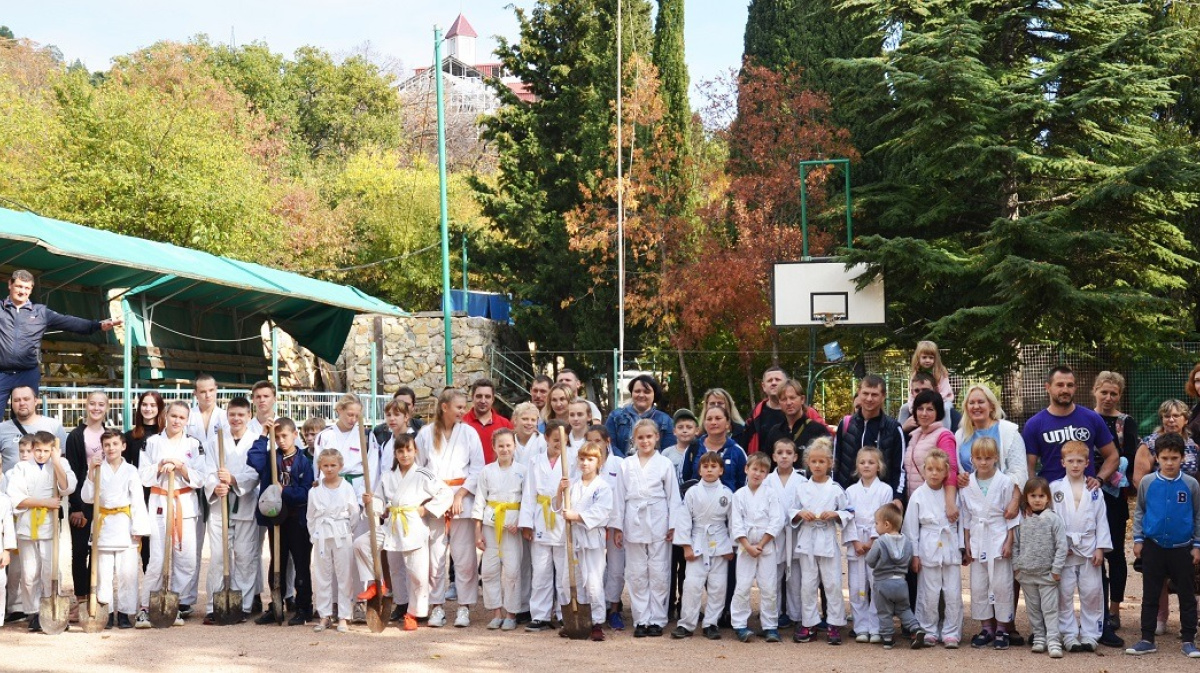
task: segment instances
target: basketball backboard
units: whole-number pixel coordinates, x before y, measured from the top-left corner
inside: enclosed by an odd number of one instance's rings
[[[866,265],[856,265],[847,271],[844,263],[826,258],[814,258],[804,261],[775,263],[772,276],[772,314],[774,327],[797,327],[841,325],[880,326],[885,324],[885,295],[883,278],[878,277],[862,290],[856,290],[857,280],[866,270]]]

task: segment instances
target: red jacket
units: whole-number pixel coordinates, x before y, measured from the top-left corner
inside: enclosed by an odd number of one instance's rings
[[[493,448],[492,441],[493,433],[499,429],[512,429],[513,425],[510,420],[502,416],[494,409],[492,411],[491,422],[485,425],[476,417],[473,407],[464,416],[463,421],[477,432],[482,443],[485,462],[489,464],[495,462],[496,458]]]

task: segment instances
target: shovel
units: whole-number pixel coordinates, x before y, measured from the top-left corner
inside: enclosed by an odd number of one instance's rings
[[[281,529],[277,523],[273,527],[272,556],[274,584],[271,590],[271,608],[278,624],[283,625],[285,616],[285,605],[283,597],[283,580],[281,570]],[[279,486],[277,451],[273,430],[269,437],[269,445],[272,473],[272,485]]]
[[[230,568],[229,519],[228,494],[220,496],[221,520],[221,533],[223,556],[223,588],[214,593],[214,622],[219,625],[231,625],[240,623],[242,616],[243,592],[231,589]],[[218,431],[217,435],[218,451],[218,470],[225,470],[225,448],[223,438],[223,432]]]
[[[50,595],[42,599],[39,610],[39,623],[43,632],[50,635],[57,635],[67,630],[70,606],[69,597],[60,594],[61,577],[59,564],[60,532],[59,510],[53,510],[48,518],[52,519],[52,573]],[[56,450],[52,459],[54,462],[52,466],[53,490],[55,500],[60,500],[61,496],[58,483],[57,469],[58,451]],[[56,440],[55,449],[59,448]]]
[[[168,479],[164,525],[164,551],[161,586],[160,590],[151,593],[149,609],[149,621],[154,628],[168,628],[174,625],[179,611],[179,594],[171,589],[171,584],[173,549],[172,530],[174,523],[175,477],[173,464],[167,467]]]
[[[384,631],[388,623],[393,602],[391,597],[384,596],[380,550],[376,535],[377,517],[374,512],[374,499],[372,499],[372,508],[368,513],[369,533],[371,545],[374,579],[376,586],[375,596],[366,602],[365,614],[368,628],[372,633],[380,633]],[[364,426],[360,421],[360,444],[362,452],[362,466],[365,491],[374,497],[370,476],[369,453]]]
[[[80,623],[83,631],[90,634],[99,632],[106,627],[109,614],[109,605],[98,604],[97,597],[99,546],[101,529],[100,510],[100,491],[101,487],[100,466],[94,468],[93,482],[94,496],[92,516],[92,532],[90,564],[90,586],[87,609],[86,613],[80,615]]]
[[[562,608],[563,624],[561,634],[570,639],[584,640],[589,638],[592,630],[591,608],[589,604],[579,602],[576,572],[577,561],[572,540],[572,523],[564,521],[569,584],[570,588],[570,602]],[[565,453],[569,448],[565,428],[560,428],[563,451],[560,457],[564,479],[569,479],[567,458]],[[564,491],[562,505],[564,511],[570,508],[569,489]]]

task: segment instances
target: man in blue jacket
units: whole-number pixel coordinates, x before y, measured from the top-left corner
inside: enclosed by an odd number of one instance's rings
[[[15,388],[23,385],[33,388],[36,393],[40,383],[39,359],[42,335],[49,330],[64,330],[86,335],[111,329],[123,321],[119,318],[96,321],[60,314],[42,305],[31,302],[30,298],[34,285],[34,278],[27,270],[16,270],[8,282],[9,296],[0,303],[0,410],[6,409],[11,392]]]

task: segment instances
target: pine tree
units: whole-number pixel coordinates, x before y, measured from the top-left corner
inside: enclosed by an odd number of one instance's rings
[[[615,115],[615,0],[541,0],[531,11],[515,10],[520,24],[520,39],[512,44],[501,38],[496,52],[508,72],[521,79],[536,100],[524,103],[503,85],[494,86],[503,103],[499,112],[483,121],[485,139],[496,144],[499,168],[494,179],[473,181],[483,212],[503,242],[478,254],[481,265],[491,269],[515,297],[514,320],[521,334],[546,349],[595,350],[612,348],[616,341],[614,281],[596,287],[589,272],[595,260],[570,250],[564,216],[581,205],[586,191],[594,191],[602,179],[616,170],[606,156]],[[623,0],[625,53],[648,52],[650,44],[649,5],[643,0]]]
[[[684,0],[659,0],[659,8],[655,23],[653,62],[657,68],[660,82],[659,89],[665,108],[664,120],[678,140],[677,154],[682,157],[687,155],[691,130],[692,113],[688,95],[690,83],[685,57],[684,38]]]
[[[957,354],[958,365],[997,373],[1015,363],[1019,345],[1039,340],[1073,348],[1102,344],[1129,355],[1148,351],[1182,335],[1187,311],[1180,274],[1196,268],[1196,255],[1177,224],[1178,215],[1200,201],[1200,166],[1194,151],[1167,145],[1158,133],[1156,111],[1174,100],[1170,68],[1193,39],[1171,27],[1155,28],[1149,7],[1120,0],[1063,0],[1057,3],[981,0],[953,3],[915,2],[893,15],[888,0],[851,0],[867,16],[890,16],[883,30],[898,37],[896,48],[877,58],[857,60],[858,69],[881,76],[878,94],[890,96],[894,107],[878,124],[899,133],[880,147],[894,172],[871,188],[866,206],[877,234],[861,239],[847,261],[868,263],[884,274],[889,290],[889,323],[895,343],[907,347],[927,335]]]

